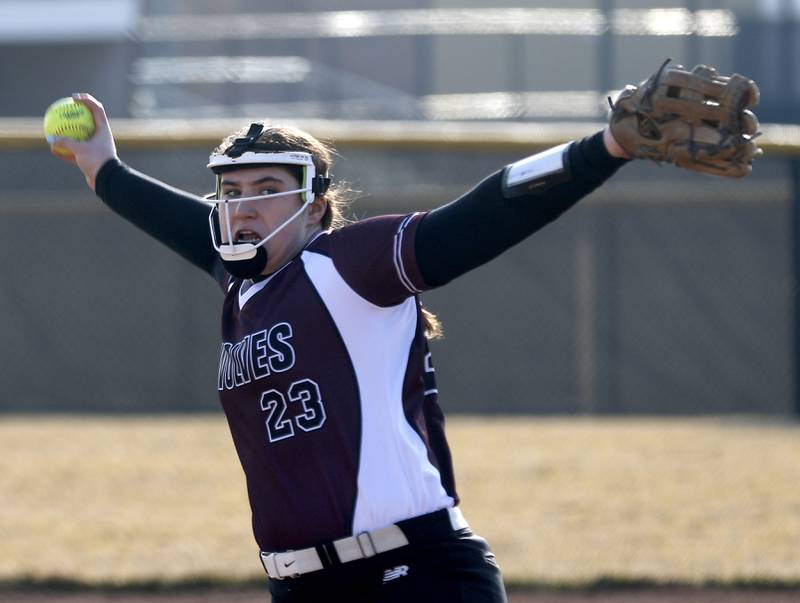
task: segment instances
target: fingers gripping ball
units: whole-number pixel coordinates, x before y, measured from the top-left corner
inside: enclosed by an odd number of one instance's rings
[[[743,177],[751,172],[753,159],[762,153],[755,141],[758,134],[758,120],[750,109],[758,103],[759,92],[755,82],[741,75],[720,76],[715,69],[700,64],[690,72],[679,66],[667,68],[667,60],[654,75],[638,86],[626,86],[612,106],[610,125],[612,135],[631,157],[668,162],[687,169],[725,177]]]
[[[68,97],[57,100],[46,110],[44,118],[44,133],[49,143],[53,137],[65,137],[80,141],[88,141],[95,132],[95,123],[90,110],[87,106],[74,100],[73,98]],[[67,157],[72,155],[68,150],[54,147],[54,152]]]

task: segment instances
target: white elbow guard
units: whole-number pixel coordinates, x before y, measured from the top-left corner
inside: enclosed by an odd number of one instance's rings
[[[554,185],[570,179],[569,161],[567,154],[572,142],[560,145],[513,163],[505,168],[502,177],[503,196],[509,198],[541,192]]]

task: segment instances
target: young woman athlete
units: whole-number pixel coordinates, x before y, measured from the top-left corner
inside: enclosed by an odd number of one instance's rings
[[[88,143],[56,138],[51,145],[71,150],[90,187],[112,209],[215,278],[224,293],[218,391],[247,481],[254,533],[274,602],[505,602],[502,577],[486,541],[473,534],[460,511],[426,335],[436,324],[420,305],[419,292],[442,285],[493,258],[553,220],[610,177],[627,159],[608,129],[517,162],[493,174],[457,200],[429,212],[384,216],[339,225],[336,187],[330,181],[331,149],[300,130],[255,124],[225,140],[212,154],[208,165],[216,176],[216,197],[210,203],[135,172],[119,160],[103,107],[87,93],[74,96],[91,109],[98,129]]]

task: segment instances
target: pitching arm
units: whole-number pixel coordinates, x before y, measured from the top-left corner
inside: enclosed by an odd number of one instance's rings
[[[212,275],[218,282],[222,282],[224,271],[218,255],[210,242],[208,219],[210,208],[198,197],[167,185],[132,169],[117,159],[110,159],[102,166],[96,176],[96,193],[113,211],[140,228],[198,267]]]
[[[212,246],[209,235],[208,217],[210,209],[200,198],[169,186],[135,171],[119,161],[115,143],[103,105],[90,94],[79,93],[72,96],[75,101],[83,104],[91,111],[96,127],[94,135],[84,142],[62,137],[49,138],[52,151],[60,159],[76,165],[84,175],[88,186],[114,211],[210,274],[222,285],[224,272],[218,256]]]

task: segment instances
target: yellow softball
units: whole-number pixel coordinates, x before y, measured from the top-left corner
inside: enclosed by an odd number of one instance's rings
[[[44,117],[44,132],[48,143],[54,136],[70,138],[79,141],[89,140],[95,132],[95,123],[90,110],[87,106],[74,100],[71,96],[54,101],[46,111]],[[55,152],[66,157],[71,155],[70,151],[54,148]]]

